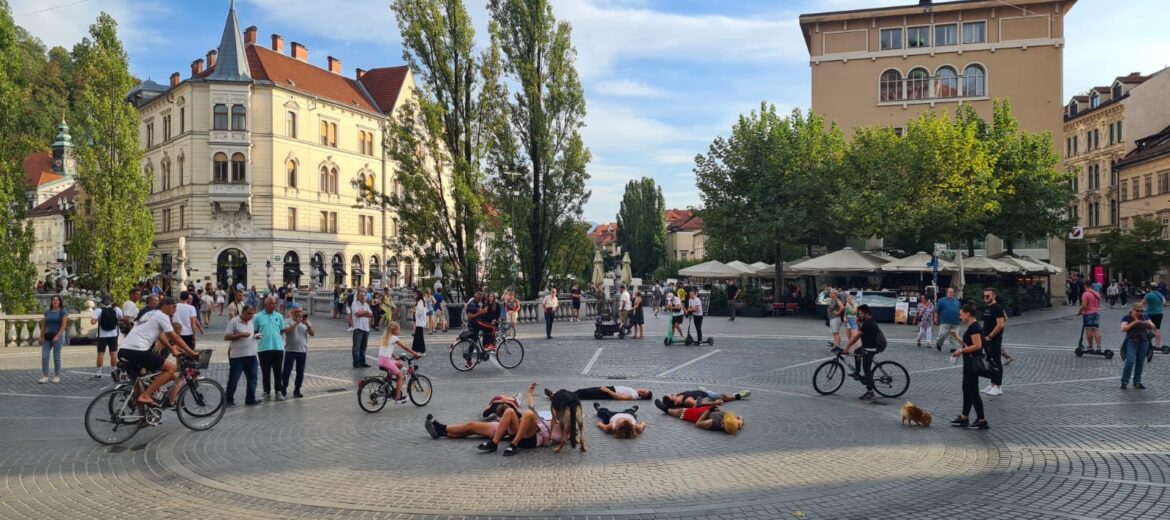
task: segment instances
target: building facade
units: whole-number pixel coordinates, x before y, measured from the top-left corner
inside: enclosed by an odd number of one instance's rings
[[[1064,16],[1075,4],[1075,0],[966,0],[938,3],[922,0],[917,5],[808,14],[799,17],[810,59],[812,83],[812,110],[840,126],[848,137],[858,127],[890,127],[900,133],[909,121],[928,111],[953,112],[961,105],[971,105],[984,119],[991,119],[994,100],[1009,99],[1021,128],[1030,132],[1049,132],[1055,141],[1064,133],[1061,119]],[[1064,265],[1064,241],[1054,238],[1030,244],[1017,244],[1013,251]],[[1002,252],[1002,241],[989,235],[984,249],[991,256]],[[1052,277],[1052,288],[1064,286],[1063,274]]]
[[[40,279],[52,279],[66,259],[65,249],[72,232],[72,211],[77,202],[77,165],[69,127],[63,120],[58,126],[58,131],[49,152],[37,152],[27,155],[22,162],[27,190],[26,194],[30,207],[28,216],[34,232],[34,241],[31,260],[37,269]]]
[[[1133,148],[1114,165],[1114,173],[1121,186],[1145,186],[1144,192],[1136,193],[1122,202],[1122,217],[1118,220],[1122,230],[1131,228],[1133,219],[1139,216],[1162,223],[1163,238],[1170,238],[1170,125],[1154,134],[1136,139]]]
[[[706,236],[704,231],[702,218],[689,209],[667,209],[664,214],[667,230],[665,245],[667,262],[694,261],[704,260],[705,255],[705,244]]]
[[[191,64],[191,75],[185,79],[175,72],[166,87],[147,81],[131,92],[129,99],[138,108],[141,119],[141,140],[145,155],[143,174],[152,180],[148,203],[156,223],[152,255],[163,271],[177,278],[261,287],[290,281],[302,286],[318,287],[414,284],[419,273],[414,258],[389,246],[398,230],[394,213],[378,208],[358,208],[361,183],[385,193],[401,191],[392,165],[383,152],[384,127],[396,109],[415,92],[408,66],[357,70],[352,77],[343,76],[341,61],[330,56],[327,70],[308,64],[309,48],[293,41],[287,54],[282,36],[272,34],[270,47],[256,42],[256,26],[240,32],[233,7],[228,14],[219,47]],[[191,272],[178,272],[181,263]]]

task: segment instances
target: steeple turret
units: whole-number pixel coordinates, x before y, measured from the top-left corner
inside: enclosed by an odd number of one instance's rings
[[[73,156],[73,145],[71,136],[69,132],[69,128],[63,118],[58,127],[58,132],[52,145],[53,165],[53,171],[58,174],[70,178],[75,176],[76,170],[75,158]]]
[[[251,81],[250,71],[241,33],[238,24],[234,6],[234,0],[232,0],[218,51],[218,55],[213,72],[205,79],[224,81]]]

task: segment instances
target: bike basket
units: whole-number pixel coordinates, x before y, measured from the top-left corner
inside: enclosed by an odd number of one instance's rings
[[[207,369],[209,365],[213,349],[202,349],[197,351],[199,353],[199,357],[195,368],[202,369]]]

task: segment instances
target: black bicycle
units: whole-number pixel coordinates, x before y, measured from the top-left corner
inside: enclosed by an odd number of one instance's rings
[[[520,341],[502,334],[497,334],[495,348],[486,348],[480,343],[479,334],[472,331],[464,331],[450,347],[450,362],[456,370],[462,372],[469,371],[481,362],[487,362],[493,354],[502,368],[511,369],[520,365],[524,357],[524,348]]]
[[[834,394],[844,383],[846,372],[852,378],[864,383],[864,374],[853,364],[846,361],[843,350],[835,347],[831,351],[835,354],[835,358],[824,362],[814,371],[813,384],[815,390],[822,395]],[[882,361],[874,363],[873,370],[873,383],[875,392],[887,398],[896,398],[905,393],[910,383],[909,373],[902,365],[893,361]]]
[[[178,379],[162,387],[152,398],[163,405],[159,407],[138,403],[138,397],[161,372],[154,372],[144,375],[140,368],[121,361],[117,364],[120,374],[124,374],[124,380],[101,392],[88,405],[85,415],[85,427],[88,434],[97,442],[108,445],[119,444],[131,438],[144,426],[155,426],[161,423],[163,411],[167,408],[174,407],[181,423],[190,430],[201,431],[209,429],[221,420],[225,412],[226,394],[222,386],[215,380],[201,376],[199,371],[208,367],[212,349],[199,350],[199,358],[180,357],[179,362]],[[169,399],[169,394],[174,385],[181,385],[173,404]]]
[[[381,376],[369,376],[359,382],[357,396],[360,407],[367,413],[374,413],[382,410],[395,391],[398,376],[390,374],[387,369],[379,367],[386,374]],[[407,366],[402,369],[406,378],[404,390],[413,404],[420,407],[425,406],[431,398],[433,389],[430,379],[418,372],[417,359],[406,353],[401,353],[397,357],[406,362]]]

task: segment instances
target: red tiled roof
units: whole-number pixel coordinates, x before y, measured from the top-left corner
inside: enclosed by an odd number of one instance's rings
[[[1096,91],[1102,93],[1109,93],[1112,89],[1108,86],[1097,86],[1091,90]]]
[[[1114,80],[1124,83],[1141,83],[1148,79],[1151,76],[1143,76],[1138,72],[1133,72],[1128,75],[1124,76],[1119,76]]]
[[[372,112],[380,112],[362,90],[357,81],[345,77],[269,49],[252,44],[245,49],[248,59],[251,76],[256,80],[268,80],[279,86],[294,88],[319,95],[344,104]]]
[[[617,226],[615,221],[610,223],[600,224],[589,233],[590,238],[597,244],[602,245],[610,244],[616,241],[616,236]]]
[[[1161,156],[1170,154],[1170,125],[1158,133],[1138,139],[1136,148],[1130,152],[1119,162],[1114,167],[1121,168],[1155,158]]]
[[[22,162],[27,187],[36,187],[64,178],[60,175],[55,173],[52,167],[53,161],[52,154],[45,152],[35,152],[27,155]]]
[[[680,227],[681,230],[688,231],[695,231],[703,229],[703,222],[700,216],[695,215]]]
[[[409,66],[405,66],[376,68],[366,72],[358,81],[362,84],[384,114],[392,113],[408,74]]]
[[[72,199],[77,196],[78,186],[74,184],[61,192],[51,197],[30,211],[29,216],[34,217],[63,214],[67,211],[62,211],[60,207],[60,201]]]
[[[1073,101],[1087,102],[1089,101],[1089,97],[1085,95],[1078,95],[1073,97]]]

